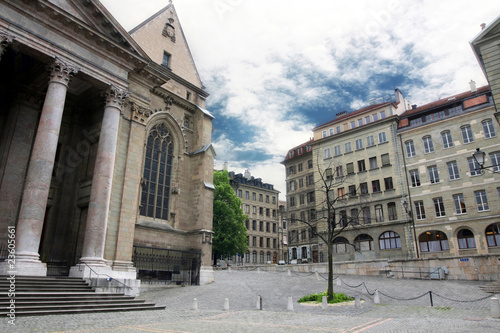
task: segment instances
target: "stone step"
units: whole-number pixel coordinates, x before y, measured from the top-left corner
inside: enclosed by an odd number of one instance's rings
[[[16,290],[15,294],[16,298],[21,297],[19,296],[34,298],[58,297],[79,297],[86,296],[103,298],[104,297],[121,297],[125,295],[121,293],[97,293],[93,291],[79,292],[68,292],[64,291],[54,292],[41,292],[43,291],[35,292],[17,292]],[[9,298],[8,293],[4,292],[0,294],[0,299],[5,298]]]
[[[28,285],[36,285],[38,286],[53,285],[55,284],[59,286],[79,286],[81,285],[88,286],[88,285],[85,281],[81,279],[77,280],[45,281],[41,280],[26,280],[22,279],[24,280],[16,280],[12,284],[17,285],[15,286]],[[7,280],[0,280],[0,288],[7,286],[7,287],[11,285],[11,282]]]
[[[78,287],[72,286],[71,287],[65,286],[17,286],[16,284],[15,289],[16,292],[56,292],[60,291],[69,292],[92,292],[95,290],[89,286],[76,286]],[[8,291],[8,289],[3,288],[0,289],[0,293],[4,293]]]
[[[479,287],[481,290],[487,293],[498,294],[500,294],[500,281],[495,281],[490,283]]]
[[[101,294],[94,294],[90,293],[86,295],[77,295],[79,296],[71,295],[63,295],[38,297],[34,297],[31,295],[20,295],[16,294],[15,297],[16,302],[21,301],[31,302],[52,301],[84,301],[115,300],[132,300],[136,298],[132,296],[126,296],[118,294],[107,295],[101,296]],[[13,297],[0,297],[0,303],[9,302]]]
[[[126,296],[122,293],[98,293],[83,280],[78,278],[44,277],[16,277],[12,283],[15,288],[14,292],[15,296],[9,294],[11,286],[11,281],[4,276],[0,278],[0,316],[8,314],[11,301],[15,299],[15,315],[38,315],[101,312],[163,309],[166,307],[158,307],[153,304],[131,296]]]
[[[133,306],[123,307],[119,306],[111,308],[99,308],[71,309],[67,309],[53,310],[55,309],[47,310],[31,310],[23,312],[18,312],[16,307],[16,316],[33,316],[48,315],[69,314],[106,312],[136,311],[151,310],[165,310],[165,306],[148,305],[146,306]],[[0,316],[6,316],[8,313],[4,311],[0,311]]]
[[[113,304],[117,305],[122,304],[143,304],[147,301],[140,299],[125,299],[116,298],[112,299],[83,299],[69,300],[65,299],[61,300],[40,300],[36,302],[36,305],[41,306],[48,306],[71,305],[89,305],[93,304],[98,305],[104,305]],[[32,299],[24,299],[24,300],[16,298],[15,301],[16,306],[31,306],[34,304]],[[0,303],[0,307],[10,305],[10,301],[6,300],[2,300]]]

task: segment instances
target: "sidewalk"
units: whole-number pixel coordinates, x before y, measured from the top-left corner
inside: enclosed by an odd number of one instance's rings
[[[322,275],[293,273],[289,276],[286,272],[244,271],[215,271],[216,281],[210,285],[169,288],[152,287],[143,289],[140,297],[168,307],[163,311],[139,311],[111,313],[30,317],[16,317],[16,326],[8,325],[6,317],[0,320],[0,331],[5,332],[253,332],[303,332],[307,331],[334,332],[500,332],[500,319],[491,319],[489,295],[478,288],[486,282],[472,281],[408,280],[366,276],[340,276],[341,287],[334,280],[334,292],[343,292],[351,296],[359,295],[364,301],[359,308],[353,305],[331,306],[325,311],[319,306],[306,306],[295,302],[301,297],[307,294],[325,291],[327,283]],[[376,288],[380,293],[380,304],[374,304],[372,294]],[[263,311],[256,310],[257,298],[260,294],[263,300]],[[287,311],[288,296],[293,298],[294,311]],[[432,291],[434,307],[430,307],[429,291]],[[223,310],[226,297],[229,301],[229,311]],[[198,302],[198,310],[192,310],[194,297]]]

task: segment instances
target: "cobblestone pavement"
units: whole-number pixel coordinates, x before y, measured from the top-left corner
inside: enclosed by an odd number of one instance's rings
[[[166,306],[166,310],[29,317],[17,317],[15,326],[9,325],[6,318],[0,318],[0,332],[188,332],[305,332],[473,332],[500,332],[500,319],[491,318],[490,301],[491,295],[483,292],[478,288],[486,282],[464,281],[411,280],[368,276],[339,276],[334,282],[334,292],[343,292],[351,296],[359,295],[362,300],[360,308],[350,304],[329,307],[323,311],[321,306],[300,305],[296,302],[301,296],[326,290],[326,275],[257,271],[215,271],[216,282],[208,285],[169,288],[161,287],[147,287],[142,290],[140,297]],[[380,304],[374,304],[372,295],[377,288],[380,294]],[[258,294],[263,298],[263,312],[256,309]],[[289,295],[293,301],[293,311],[287,310]],[[198,310],[192,310],[194,297],[198,303]],[[432,291],[434,306],[430,306],[429,291]],[[226,297],[229,301],[229,310],[223,310]]]

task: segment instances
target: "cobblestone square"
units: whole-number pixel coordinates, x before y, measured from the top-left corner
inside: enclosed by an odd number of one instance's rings
[[[334,291],[354,296],[359,295],[363,301],[359,307],[352,304],[340,306],[330,306],[324,311],[321,306],[307,306],[297,303],[298,299],[307,294],[320,292],[326,290],[326,275],[312,273],[295,273],[264,271],[241,271],[234,269],[215,272],[216,281],[208,285],[170,288],[144,285],[140,297],[166,306],[166,310],[31,317],[17,317],[15,326],[9,325],[6,318],[1,318],[0,331],[5,332],[215,332],[316,332],[500,332],[500,319],[491,318],[490,299],[493,295],[485,293],[478,288],[486,282],[479,281],[415,280],[368,276],[335,276]],[[373,304],[373,294],[376,288],[380,294],[380,304]],[[263,301],[263,310],[257,310],[257,301],[259,294]],[[287,310],[288,296],[293,299],[293,311]],[[193,298],[197,298],[198,310],[193,310]],[[430,306],[429,291],[432,291],[434,307]],[[226,297],[229,301],[229,310],[223,310]],[[342,281],[338,287],[337,280]]]

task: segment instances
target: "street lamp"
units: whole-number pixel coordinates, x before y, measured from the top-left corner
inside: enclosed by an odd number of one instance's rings
[[[485,166],[485,157],[486,153],[480,150],[480,148],[476,148],[476,150],[473,154],[473,158],[474,158],[476,162],[479,166],[481,170],[488,169],[493,169],[492,172],[496,173],[498,170],[499,166],[497,165]],[[497,168],[497,170],[496,170],[493,168]]]

